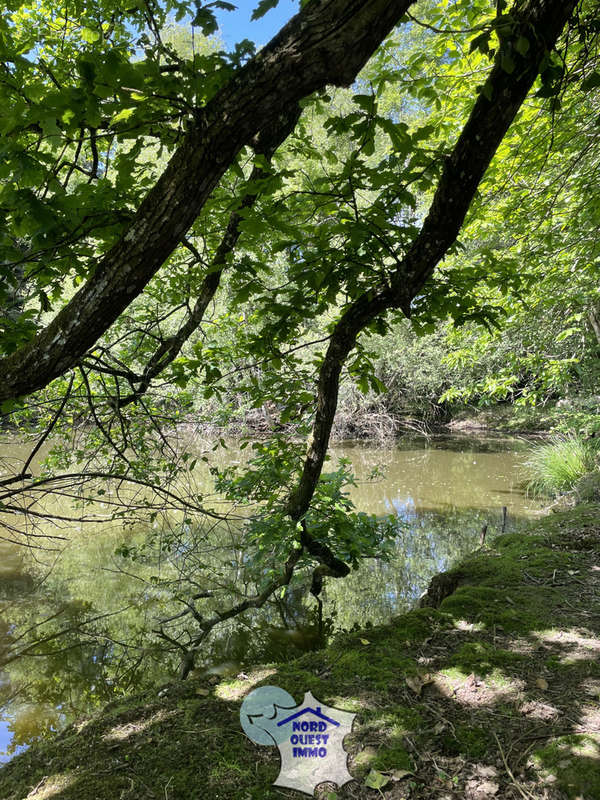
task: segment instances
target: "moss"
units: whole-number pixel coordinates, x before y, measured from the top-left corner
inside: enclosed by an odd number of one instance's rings
[[[363,776],[367,774],[374,765],[377,758],[377,751],[374,747],[370,746],[359,752],[354,758],[352,762],[353,773]]]
[[[398,741],[404,736],[418,733],[424,724],[424,719],[417,709],[399,705],[390,704],[385,710],[377,709],[363,709],[360,714],[361,718],[359,731],[361,739],[371,741],[379,740],[384,743]]]
[[[379,651],[375,648],[368,648],[363,646],[362,650],[349,650],[332,669],[332,678],[338,685],[350,681],[354,684],[367,684],[376,688],[385,689],[400,679],[401,675],[416,669],[415,662],[396,651]]]
[[[438,674],[447,678],[451,682],[457,682],[465,680],[469,674],[463,670],[456,667],[449,667],[444,669],[439,669]]]
[[[238,710],[245,694],[262,683],[279,684],[299,701],[309,689],[321,702],[358,713],[354,729],[346,742],[356,783],[337,791],[338,797],[370,798],[373,791],[363,786],[367,770],[408,770],[417,773],[410,797],[420,800],[451,789],[443,775],[466,782],[482,764],[499,757],[498,741],[514,761],[525,764],[532,741],[539,742],[540,730],[553,737],[558,718],[563,726],[597,712],[597,694],[600,605],[597,595],[598,507],[586,507],[539,520],[529,533],[509,534],[464,560],[457,569],[458,587],[437,609],[423,608],[395,618],[387,625],[337,637],[327,649],[253,672],[248,680],[232,677],[213,687],[200,680],[169,684],[159,698],[156,689],[115,703],[50,741],[36,745],[1,770],[0,800],[21,800],[44,778],[41,789],[65,800],[127,800],[153,796],[173,800],[196,800],[200,793],[222,800],[274,800],[282,795],[271,786],[280,769],[277,749],[257,746],[241,733]],[[538,746],[528,779],[542,787],[552,778],[566,797],[600,797],[599,748],[596,738],[573,734]],[[427,672],[436,679],[431,683],[408,680]],[[512,791],[503,785],[497,797]],[[468,681],[473,674],[483,681]]]
[[[408,614],[397,617],[393,620],[393,627],[395,639],[401,642],[408,642],[417,643],[429,637],[436,628],[444,625],[446,622],[445,618],[435,609],[431,608],[418,608]]]
[[[454,725],[453,730],[446,733],[442,740],[442,745],[446,753],[451,756],[467,756],[473,759],[477,760],[486,756],[494,745],[491,732],[476,726],[465,724]]]
[[[371,766],[379,770],[393,770],[397,769],[410,771],[414,771],[414,765],[410,756],[406,749],[399,742],[392,746],[380,749]]]
[[[541,770],[547,781],[555,782],[568,798],[584,800],[596,800],[600,795],[600,735],[572,735],[558,738],[534,752],[531,764]]]
[[[467,672],[475,672],[482,677],[495,671],[497,667],[520,667],[528,662],[528,657],[523,654],[500,648],[486,642],[468,642],[461,646],[457,650],[451,657],[451,663],[455,664]]]
[[[545,592],[533,589],[524,589],[518,603],[508,588],[497,589],[479,585],[460,588],[442,603],[441,610],[457,619],[475,623],[482,623],[489,629],[500,625],[506,632],[513,633],[528,632],[547,619],[549,604]]]
[[[469,577],[468,583],[488,586],[495,588],[503,588],[515,582],[522,584],[524,577],[531,582],[531,578],[546,579],[556,568],[569,568],[573,557],[563,552],[557,552],[547,544],[546,537],[540,535],[534,536],[510,534],[494,540],[494,549],[466,558],[461,568]]]

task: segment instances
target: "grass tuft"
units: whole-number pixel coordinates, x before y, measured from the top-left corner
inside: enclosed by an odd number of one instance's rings
[[[524,463],[531,476],[527,486],[529,492],[535,495],[555,495],[572,490],[582,478],[596,469],[596,461],[599,448],[594,440],[586,440],[574,434],[565,435],[555,436],[550,442],[536,447],[531,451],[528,460]]]

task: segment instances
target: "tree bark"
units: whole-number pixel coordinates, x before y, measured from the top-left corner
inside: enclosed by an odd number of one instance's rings
[[[412,302],[421,292],[436,266],[456,240],[476,191],[498,147],[537,77],[543,57],[553,49],[576,4],[576,0],[518,0],[510,11],[515,25],[510,39],[504,38],[486,84],[486,92],[480,94],[451,154],[446,161],[428,213],[420,231],[392,276],[390,285],[361,296],[345,310],[335,328],[320,371],[317,392],[317,407],[311,442],[300,479],[288,502],[288,515],[298,521],[306,514],[317,484],[327,451],[337,405],[341,370],[361,331],[379,315],[389,309],[400,309],[409,317]],[[521,36],[528,38],[530,45],[526,55],[520,55],[511,45]],[[515,69],[509,73],[502,66],[507,49],[515,63]]]
[[[202,283],[198,297],[191,312],[186,320],[174,334],[163,341],[156,349],[146,364],[142,375],[131,381],[135,386],[135,391],[122,398],[113,398],[115,407],[122,408],[139,399],[149,388],[153,379],[157,377],[179,354],[184,344],[201,325],[207,308],[213,299],[219,287],[223,271],[226,266],[227,258],[234,250],[241,233],[240,224],[242,217],[239,210],[252,208],[257,198],[258,194],[245,194],[239,204],[239,209],[231,213],[222,240],[217,248],[207,273]],[[252,142],[255,153],[263,155],[269,163],[275,152],[287,135],[288,128],[293,129],[298,122],[301,112],[299,105],[289,109],[289,119],[284,130],[262,129]],[[254,166],[249,179],[250,185],[266,175],[262,167]]]
[[[588,311],[588,318],[591,327],[595,335],[597,342],[600,348],[600,315],[597,310],[595,306],[591,306]]]
[[[45,329],[15,353],[0,360],[0,402],[32,393],[74,366],[142,290],[186,234],[215,186],[239,152],[261,129],[270,128],[283,140],[291,131],[290,112],[301,99],[328,85],[349,85],[370,56],[415,0],[313,0],[274,37],[203,109],[197,109],[194,122],[157,183],[144,200],[130,225],[116,245],[100,260],[91,278]]]

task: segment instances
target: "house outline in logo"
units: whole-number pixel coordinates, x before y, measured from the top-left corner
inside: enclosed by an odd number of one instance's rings
[[[290,722],[307,713],[311,713],[319,717],[324,721],[336,726],[341,724],[335,720],[328,717],[321,712],[321,706],[317,706],[316,708],[307,707],[299,711],[283,720],[277,722],[277,726],[279,727]]]

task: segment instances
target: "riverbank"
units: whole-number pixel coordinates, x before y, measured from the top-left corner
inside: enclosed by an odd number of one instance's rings
[[[263,668],[214,685],[208,678],[177,683],[125,700],[69,728],[56,738],[35,746],[0,770],[1,800],[152,798],[187,800],[202,795],[240,800],[302,796],[292,791],[271,788],[280,767],[275,748],[256,746],[241,733],[238,710],[244,696],[260,683],[277,684],[299,701],[308,689],[325,704],[358,713],[353,732],[345,741],[353,781],[332,794],[334,786],[320,792],[321,797],[355,798],[384,797],[393,800],[520,798],[591,800],[600,796],[600,602],[600,507],[584,506],[537,521],[528,532],[505,535],[463,561],[459,567],[433,583],[427,602],[434,604],[398,617],[388,625],[338,637],[328,648],[284,665]],[[365,784],[368,774],[381,793]]]
[[[523,407],[507,404],[500,404],[479,409],[462,409],[453,414],[451,419],[446,427],[452,431],[459,432],[469,432],[486,431],[510,434],[546,434],[557,426],[561,420],[560,410],[553,406],[547,408],[529,407]]]
[[[544,435],[558,428],[566,419],[565,412],[556,405],[540,406],[519,406],[508,403],[500,403],[482,408],[458,405],[450,407],[433,405],[401,409],[391,408],[380,398],[370,402],[361,397],[361,403],[340,402],[332,428],[331,441],[336,442],[352,440],[379,443],[392,441],[407,435],[431,435],[451,433],[521,435],[529,436]],[[292,421],[280,424],[280,410],[273,404],[266,404],[258,408],[232,407],[231,403],[223,407],[209,405],[183,415],[176,428],[211,439],[226,438],[248,438],[260,440],[283,430],[302,439],[307,435]],[[4,431],[19,435],[35,436],[35,420],[29,418],[23,427],[4,427]],[[78,425],[83,429],[89,422],[81,420]]]
[[[401,410],[388,408],[387,404],[379,398],[370,403],[363,398],[363,402],[354,404],[341,402],[337,412],[331,435],[332,441],[354,440],[373,441],[390,441],[407,434],[480,433],[543,435],[556,428],[566,416],[556,405],[540,406],[518,406],[507,403],[500,403],[483,408],[468,406],[454,406],[450,408],[438,406],[430,406]],[[232,437],[249,436],[255,438],[268,437],[275,430],[281,430],[277,408],[265,406],[260,408],[229,410],[226,415],[217,411],[188,417],[187,424],[192,428],[214,438],[220,436]],[[292,433],[297,427],[292,421],[282,426]]]

